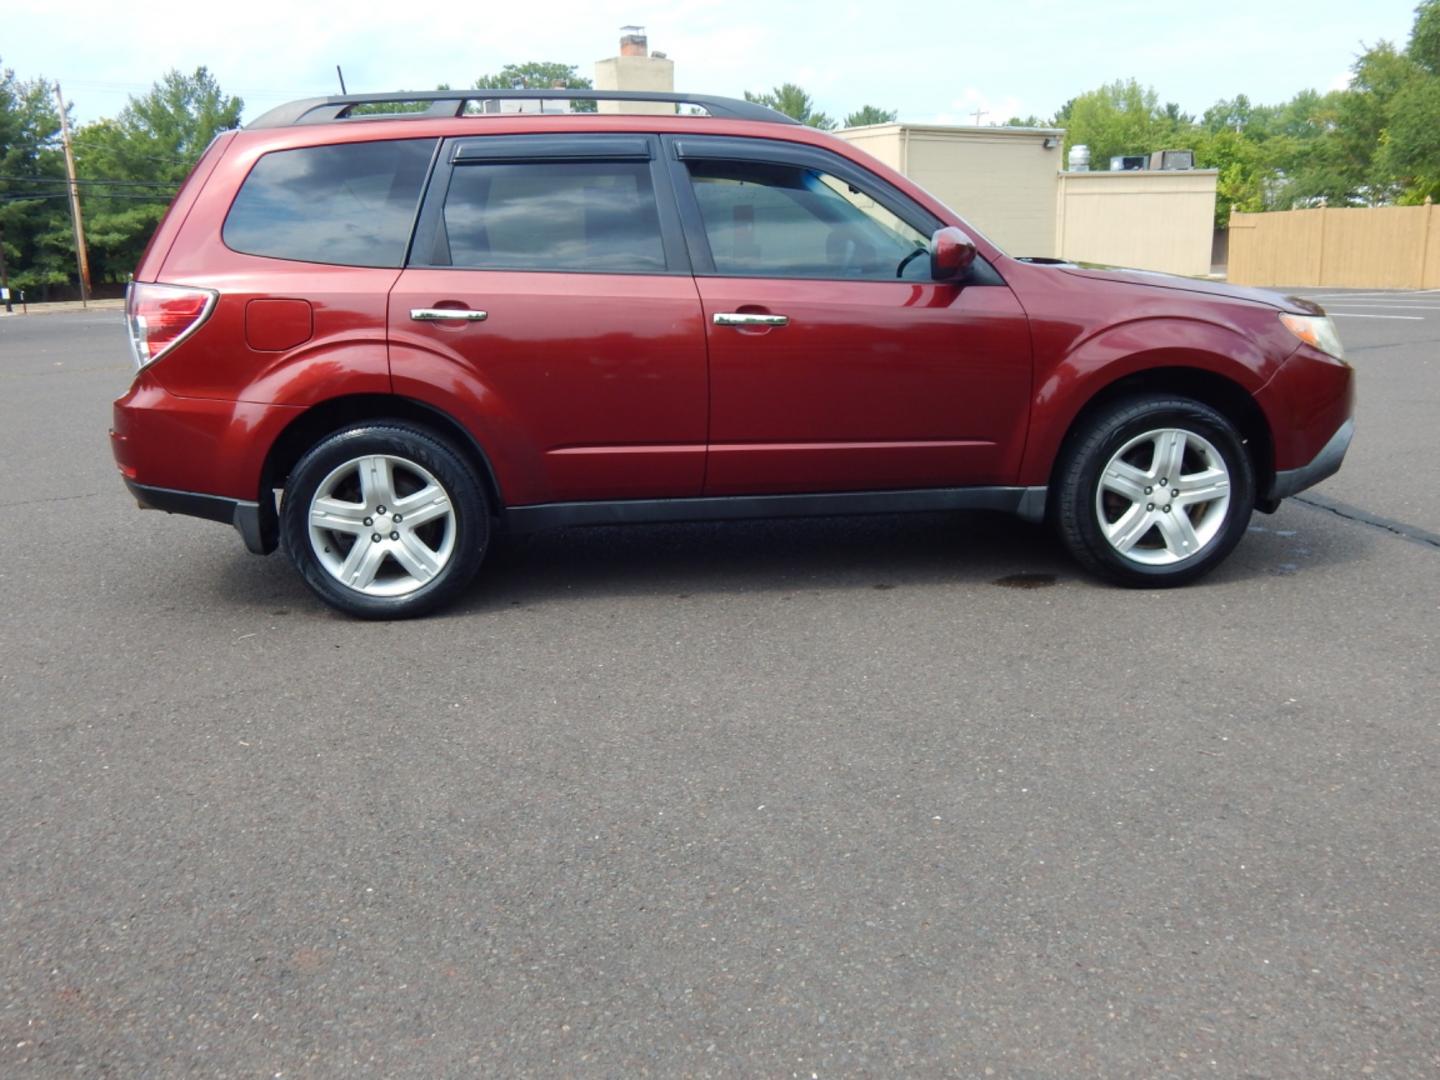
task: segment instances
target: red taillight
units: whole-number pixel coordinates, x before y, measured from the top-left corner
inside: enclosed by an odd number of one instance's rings
[[[131,282],[127,290],[127,321],[133,357],[138,369],[146,366],[174,347],[203,323],[213,308],[219,293],[208,289],[152,283]]]

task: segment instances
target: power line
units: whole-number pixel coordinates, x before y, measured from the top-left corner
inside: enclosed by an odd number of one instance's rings
[[[76,178],[74,182],[78,184],[126,186],[131,187],[160,187],[172,189],[179,187],[178,183],[158,181],[136,181],[106,178],[102,179],[92,179]],[[64,177],[27,177],[11,175],[0,175],[0,181],[11,182],[53,184],[64,184],[68,182]]]
[[[28,201],[39,201],[58,198],[64,199],[69,197],[69,193],[64,191],[49,193],[32,193],[13,195],[0,195],[0,203],[10,203]],[[155,203],[162,203],[166,201],[164,195],[123,194],[106,194],[100,197],[107,199],[144,201]]]

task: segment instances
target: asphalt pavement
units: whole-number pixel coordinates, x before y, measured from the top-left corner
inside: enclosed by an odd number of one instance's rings
[[[564,531],[514,542],[499,552],[464,601],[436,618],[393,626],[346,621],[313,601],[281,556],[253,558],[223,525],[135,510],[109,459],[109,404],[130,378],[120,318],[111,312],[0,319],[0,597],[0,1077],[937,1076],[1432,1077],[1440,1073],[1440,501],[1434,434],[1440,414],[1440,293],[1328,298],[1359,374],[1358,440],[1341,474],[1256,523],[1230,561],[1205,583],[1177,592],[1126,592],[1084,578],[1044,530],[984,514]]]

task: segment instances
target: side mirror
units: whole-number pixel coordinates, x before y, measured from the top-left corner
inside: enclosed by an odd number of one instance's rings
[[[931,244],[931,275],[933,280],[940,281],[961,277],[968,271],[976,256],[975,245],[965,232],[957,227],[950,226],[939,229],[933,234]]]

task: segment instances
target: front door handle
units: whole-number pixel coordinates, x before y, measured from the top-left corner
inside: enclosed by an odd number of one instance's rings
[[[715,325],[720,326],[749,327],[786,327],[789,323],[789,316],[782,315],[736,312],[730,313],[715,313],[713,320]]]
[[[488,312],[466,309],[415,308],[410,310],[410,317],[413,321],[428,322],[461,322],[472,323],[485,321],[488,317]]]

